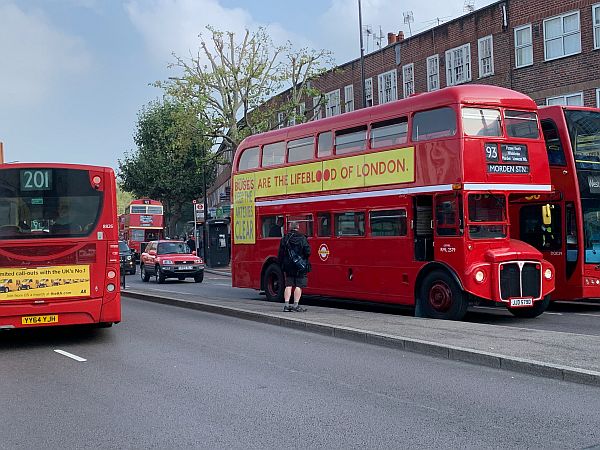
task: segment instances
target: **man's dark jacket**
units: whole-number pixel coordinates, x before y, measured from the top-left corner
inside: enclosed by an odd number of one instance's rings
[[[283,271],[288,275],[293,276],[304,275],[311,271],[311,266],[308,260],[311,252],[306,236],[294,230],[292,230],[285,235],[281,240],[278,255],[278,259]],[[285,247],[286,243],[299,255],[305,258],[308,263],[306,273],[298,273],[294,264],[290,261]]]

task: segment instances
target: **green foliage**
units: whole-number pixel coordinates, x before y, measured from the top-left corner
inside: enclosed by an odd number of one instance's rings
[[[129,192],[123,190],[119,184],[117,186],[117,210],[118,214],[123,214],[126,210],[127,207],[134,198],[134,196]]]

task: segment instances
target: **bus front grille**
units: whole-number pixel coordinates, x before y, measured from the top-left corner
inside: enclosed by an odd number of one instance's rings
[[[501,263],[499,268],[500,290],[501,299],[506,300],[517,297],[532,297],[534,300],[540,298],[541,292],[541,264],[533,262],[524,262],[520,263],[514,262],[508,263]]]

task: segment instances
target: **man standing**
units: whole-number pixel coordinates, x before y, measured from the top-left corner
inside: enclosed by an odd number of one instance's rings
[[[278,256],[279,262],[284,273],[285,281],[284,299],[285,303],[283,310],[285,312],[293,311],[298,312],[305,312],[305,308],[300,307],[299,303],[303,288],[307,287],[307,274],[312,269],[308,260],[310,253],[310,248],[306,236],[299,233],[299,226],[298,222],[292,221],[289,226],[289,232],[281,238]],[[300,257],[305,264],[304,269],[299,269],[297,264],[292,260],[293,256]],[[290,300],[293,292],[294,304],[290,307]]]
[[[189,237],[186,243],[190,249],[190,252],[196,251],[196,243],[192,235],[189,235]]]

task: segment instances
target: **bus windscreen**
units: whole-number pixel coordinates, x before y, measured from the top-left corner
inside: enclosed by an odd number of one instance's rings
[[[0,240],[15,239],[30,239],[54,237],[84,237],[90,235],[95,228],[102,210],[103,193],[92,186],[88,171],[72,169],[42,168],[29,168],[25,169],[7,169],[0,171]]]

